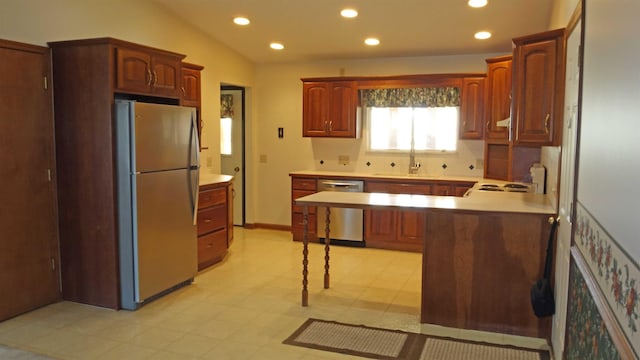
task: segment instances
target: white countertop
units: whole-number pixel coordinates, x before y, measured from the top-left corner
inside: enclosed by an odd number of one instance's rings
[[[331,207],[361,208],[382,207],[396,207],[411,210],[438,209],[464,211],[499,212],[541,214],[554,214],[555,212],[547,197],[539,194],[472,191],[469,196],[463,197],[423,195],[393,194],[371,193],[338,192],[324,191],[295,199],[297,205],[327,205]]]
[[[200,175],[199,179],[199,183],[201,186],[204,185],[208,185],[212,184],[229,182],[233,180],[233,176],[220,174],[206,174],[201,172]]]
[[[398,171],[397,173],[392,172],[376,173],[352,172],[325,171],[319,170],[303,170],[291,172],[289,175],[310,176],[316,176],[326,178],[339,177],[362,178],[398,179],[417,180],[426,180],[453,181],[476,182],[482,181],[485,179],[479,177],[461,176],[437,175],[413,174],[408,174],[405,172]],[[504,181],[494,180],[487,180],[487,182],[501,183]]]

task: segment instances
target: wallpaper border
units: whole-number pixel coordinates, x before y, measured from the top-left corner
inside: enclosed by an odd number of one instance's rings
[[[581,203],[577,201],[574,244],[581,253],[604,300],[634,353],[637,359],[640,352],[640,339],[639,324],[640,302],[638,298],[640,283],[640,268],[626,252],[600,224]]]

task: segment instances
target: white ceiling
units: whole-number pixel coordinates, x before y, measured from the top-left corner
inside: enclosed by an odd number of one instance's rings
[[[512,38],[548,30],[553,0],[490,0],[486,7],[478,9],[470,8],[465,0],[152,0],[254,62],[263,63],[306,61],[327,59],[418,56],[510,52]],[[351,7],[358,10],[359,16],[353,19],[344,19],[338,14],[343,7]],[[485,29],[494,33],[490,39],[483,41],[474,40],[473,33]],[[231,22],[235,16],[246,16],[252,23],[246,27],[239,27]],[[364,39],[370,36],[379,37],[381,45],[373,48],[364,45]],[[284,44],[285,49],[278,52],[269,48],[269,44],[275,40]]]

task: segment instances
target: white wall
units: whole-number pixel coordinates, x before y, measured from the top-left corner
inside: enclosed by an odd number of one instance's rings
[[[640,43],[637,39],[638,26],[637,17],[640,12],[640,2],[627,0],[587,0],[586,6],[582,116],[580,136],[578,186],[578,199],[601,225],[629,254],[637,263],[640,258],[640,242],[638,238],[638,220],[640,212],[640,198],[637,193],[640,182],[640,122],[637,117],[640,110],[640,78],[637,68],[640,61]]]
[[[46,46],[46,42],[101,37],[111,37],[167,50],[187,55],[185,61],[205,66],[202,76],[202,115],[204,122],[202,145],[210,148],[202,153],[203,159],[210,157],[213,164],[207,168],[205,160],[203,171],[218,172],[220,167],[219,146],[219,90],[221,82],[244,86],[253,86],[253,64],[243,57],[168,13],[162,8],[146,0],[110,0],[106,1],[86,0],[0,0],[0,38],[38,45]]]
[[[292,171],[313,169],[321,170],[376,173],[393,171],[404,173],[408,171],[408,154],[382,155],[367,153],[365,139],[314,139],[302,137],[302,83],[300,79],[306,77],[356,76],[376,76],[414,74],[460,73],[486,73],[486,59],[505,53],[461,56],[442,56],[355,60],[341,60],[288,64],[264,64],[256,66],[255,111],[254,124],[256,149],[254,156],[266,155],[268,162],[255,164],[256,177],[260,180],[256,183],[257,205],[255,221],[259,223],[290,225],[290,183],[288,174]],[[477,159],[483,159],[483,141],[461,141],[458,153],[450,155],[420,155],[416,158],[423,163],[422,172],[433,175],[451,175],[482,176],[482,167],[477,167]],[[338,165],[338,155],[348,155],[351,160],[348,166]],[[277,127],[284,127],[285,139],[277,138]],[[399,165],[394,168],[388,166],[392,161]],[[447,164],[447,170],[440,168],[443,163]],[[474,170],[469,170],[468,165],[474,165]],[[366,162],[371,162],[372,166],[365,166]]]

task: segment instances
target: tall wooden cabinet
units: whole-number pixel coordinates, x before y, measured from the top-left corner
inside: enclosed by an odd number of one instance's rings
[[[540,146],[558,145],[561,141],[564,89],[565,33],[564,28],[513,39],[514,48],[513,55],[487,60],[487,98],[484,178],[530,182],[529,168],[535,163],[540,162]],[[497,127],[497,121],[510,118],[509,127]],[[508,97],[507,88],[512,95]]]
[[[356,138],[360,138],[360,125],[356,116],[357,104],[357,89],[355,81],[306,81],[303,78],[303,137],[323,137]]]
[[[61,272],[64,299],[116,309],[120,308],[120,294],[117,225],[117,210],[113,110],[115,97],[142,99],[178,105],[180,100],[181,66],[183,55],[110,38],[84,40],[56,42],[51,43],[53,65],[56,145],[58,176],[58,195]]]
[[[516,145],[536,146],[559,145],[561,141],[562,122],[563,114],[565,54],[565,29],[560,29],[513,39],[514,48],[513,109],[512,114],[513,140]]]

